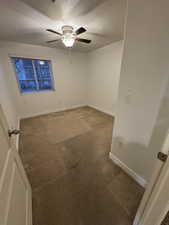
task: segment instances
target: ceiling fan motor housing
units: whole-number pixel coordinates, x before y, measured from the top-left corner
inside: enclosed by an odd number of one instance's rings
[[[73,27],[68,25],[66,25],[62,27],[62,30],[63,34],[73,34]]]

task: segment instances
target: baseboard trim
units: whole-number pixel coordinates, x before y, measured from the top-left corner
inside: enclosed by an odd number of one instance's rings
[[[75,109],[82,107],[89,106],[87,104],[83,104],[81,105],[77,105],[70,107],[52,110],[50,110],[38,113],[34,113],[27,115],[22,116],[21,119],[25,119],[41,116],[46,115],[51,113],[60,112],[68,110]]]
[[[109,115],[113,116],[115,115],[111,112],[107,111],[95,106],[86,104],[81,104],[83,105],[77,105],[70,107],[54,110],[49,110],[42,112],[38,113],[34,113],[27,115],[22,116],[21,119],[26,119],[35,117],[44,115],[52,113],[65,111],[67,110],[76,109],[78,108],[87,106],[95,109],[99,111]],[[20,123],[20,120],[19,121]]]
[[[97,110],[104,113],[109,115],[114,116],[113,112],[107,111],[100,108],[92,105],[88,105],[88,106]]]
[[[117,165],[123,170],[131,177],[139,184],[144,188],[146,187],[147,183],[147,181],[136,173],[125,164],[121,161],[111,152],[109,154],[109,158]]]

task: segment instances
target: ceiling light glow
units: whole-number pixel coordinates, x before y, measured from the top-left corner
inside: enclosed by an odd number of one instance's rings
[[[75,36],[73,35],[74,34],[68,33],[64,35],[63,34],[62,41],[66,47],[72,47],[74,44],[75,40]]]

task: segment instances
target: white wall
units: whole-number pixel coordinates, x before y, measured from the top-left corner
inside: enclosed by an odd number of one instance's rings
[[[10,129],[17,128],[18,126],[19,115],[18,115],[16,107],[14,101],[14,99],[11,92],[10,91],[9,82],[7,82],[6,75],[5,71],[4,73],[2,62],[0,62],[0,103],[4,112],[5,115]]]
[[[7,82],[19,115],[22,118],[33,116],[45,113],[53,112],[71,108],[84,105],[89,105],[97,108],[103,111],[115,115],[115,106],[117,98],[119,77],[123,43],[124,42],[120,41],[107,46],[86,54],[86,53],[70,52],[67,50],[59,50],[55,48],[51,48],[10,42],[0,42],[0,54],[2,58],[2,62],[6,76]],[[10,56],[16,56],[48,59],[52,60],[52,66],[55,84],[55,91],[49,91],[20,94],[17,83],[13,66],[10,59]]]
[[[4,67],[4,71],[7,78],[10,91],[14,97],[14,103],[18,109],[18,112],[21,118],[33,116],[45,113],[53,112],[83,105],[87,105],[86,94],[87,96],[86,81],[86,54],[74,52],[71,53],[67,50],[59,50],[55,48],[51,48],[31,45],[14,43],[10,43],[0,42],[0,54],[2,58],[2,62]],[[20,56],[36,58],[41,58],[48,59],[52,60],[52,66],[54,78],[55,91],[48,91],[33,93],[20,94],[18,88],[13,66],[10,60],[10,56]]]
[[[112,44],[102,48],[95,50],[88,54],[88,60],[89,66],[88,71],[88,104],[102,111],[106,112],[110,114],[115,115],[116,108],[116,104],[118,92],[118,87],[120,75],[120,70],[122,54],[123,46],[123,41],[119,41]]]
[[[160,107],[158,113],[158,114],[153,131],[148,148],[148,158],[152,160],[150,161],[149,159],[148,166],[153,169],[155,160],[157,157],[158,152],[161,150],[165,140],[166,136],[169,132],[169,81],[168,84],[166,82],[166,87],[165,92],[162,99],[160,103]],[[151,174],[151,169],[150,171],[150,176]]]
[[[125,39],[119,88],[118,109],[117,118],[115,122],[114,134],[112,148],[112,153],[129,168],[148,181],[152,173],[155,161],[157,149],[152,147],[151,142],[151,138],[153,134],[162,101],[165,91],[167,81],[169,74],[169,31],[168,26],[169,16],[168,12],[169,4],[167,0],[156,1],[152,0],[128,0],[128,13],[126,25]]]

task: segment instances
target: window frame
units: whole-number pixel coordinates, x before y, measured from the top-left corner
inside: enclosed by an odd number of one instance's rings
[[[15,78],[17,82],[17,84],[20,94],[33,94],[41,92],[48,92],[55,91],[55,82],[53,73],[52,64],[52,59],[50,58],[38,57],[26,56],[10,55],[9,54],[10,61],[11,63],[15,74]],[[42,61],[44,60],[49,61],[50,74],[52,86],[51,89],[44,90],[37,88],[39,89],[28,91],[22,91],[18,77],[16,69],[14,62],[14,59],[13,58],[29,59],[34,60],[42,60]],[[35,81],[37,84],[37,78],[36,71],[34,63],[31,65],[33,65],[33,69],[35,74]],[[38,82],[38,86],[39,88],[39,84]]]

